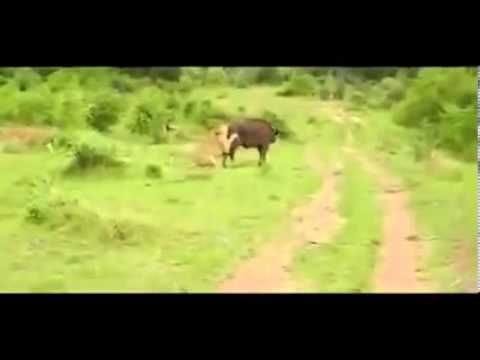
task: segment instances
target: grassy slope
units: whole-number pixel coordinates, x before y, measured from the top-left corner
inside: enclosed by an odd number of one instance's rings
[[[150,146],[116,140],[124,155],[130,157],[132,164],[121,177],[107,174],[71,179],[56,177],[53,187],[61,196],[79,198],[86,213],[100,216],[95,220],[79,217],[56,229],[28,224],[23,221],[27,199],[26,189],[14,182],[22,178],[42,175],[64,166],[66,160],[63,156],[44,153],[30,154],[0,154],[0,191],[7,196],[0,206],[0,290],[8,291],[208,291],[260,242],[267,238],[269,233],[281,230],[282,219],[287,209],[318,186],[318,178],[304,163],[304,146],[284,143],[272,148],[269,170],[261,171],[255,165],[257,153],[245,151],[238,154],[238,166],[224,171],[213,171],[190,168],[186,160],[179,159],[169,166],[165,165],[165,178],[160,180],[146,179],[143,167],[148,163],[166,163],[167,154],[175,149],[174,145]],[[298,131],[308,137],[308,127],[297,108],[307,102],[300,99],[289,101],[273,97],[270,89],[258,89],[259,97],[247,90],[233,90],[228,106],[234,107],[256,103],[299,121]],[[124,230],[133,229],[133,234],[125,242],[112,235],[117,225]]]
[[[358,145],[380,160],[408,185],[412,194],[412,201],[411,205],[430,254],[424,266],[441,291],[462,291],[475,288],[476,268],[476,179],[477,171],[475,164],[456,161],[443,154],[433,161],[416,162],[408,142],[409,136],[406,130],[399,127],[392,123],[389,114],[385,112],[372,112],[361,115],[367,119],[368,126],[356,132]],[[384,150],[393,150],[395,154],[389,154]]]

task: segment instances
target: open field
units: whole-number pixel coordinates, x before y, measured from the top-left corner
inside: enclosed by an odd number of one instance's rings
[[[189,99],[209,99],[223,112],[259,116],[268,111],[283,119],[295,135],[290,139],[280,139],[272,145],[264,167],[257,166],[258,152],[251,149],[239,149],[234,163],[226,167],[197,167],[192,160],[192,150],[207,130],[188,125],[178,127],[185,137],[153,145],[145,136],[130,133],[123,122],[113,126],[111,132],[100,132],[84,127],[61,128],[55,132],[78,141],[110,148],[121,164],[78,173],[66,171],[72,163],[72,153],[63,147],[25,141],[26,137],[41,138],[37,133],[18,137],[7,131],[12,126],[4,123],[0,146],[0,292],[196,292],[233,291],[368,292],[383,291],[380,282],[391,281],[393,290],[416,291],[400,284],[403,278],[413,277],[423,284],[423,291],[476,291],[476,168],[474,163],[456,158],[445,151],[437,150],[433,157],[417,160],[409,131],[395,123],[389,111],[370,108],[356,108],[344,101],[307,96],[279,96],[279,86],[251,86],[244,88],[215,86],[194,89],[189,95]],[[400,239],[393,230],[403,215],[413,219],[409,235]],[[405,204],[389,203],[388,194],[405,194]],[[360,159],[367,161],[388,177],[387,184]],[[396,267],[381,274],[381,261]],[[26,124],[20,134],[43,127]],[[388,248],[399,246],[398,254],[390,254]]]

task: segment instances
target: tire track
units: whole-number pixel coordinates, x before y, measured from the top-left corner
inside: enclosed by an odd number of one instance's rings
[[[291,212],[292,224],[289,230],[285,236],[273,240],[261,247],[255,256],[242,263],[233,274],[218,287],[218,292],[227,293],[262,293],[291,292],[302,291],[301,286],[290,277],[290,268],[297,249],[308,243],[319,243],[328,241],[341,224],[342,220],[336,212],[337,196],[337,184],[340,173],[338,169],[325,175],[321,189],[310,197],[310,202],[295,209]],[[312,156],[308,159],[311,166],[317,171],[321,171],[317,160]]]

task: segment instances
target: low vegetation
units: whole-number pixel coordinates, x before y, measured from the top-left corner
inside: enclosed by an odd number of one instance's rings
[[[0,232],[0,291],[210,291],[241,261],[283,227],[290,209],[317,189],[322,179],[310,168],[305,157],[305,149],[315,149],[319,162],[342,157],[340,147],[347,142],[347,129],[352,131],[354,147],[379,161],[401,178],[412,194],[412,208],[421,227],[421,236],[430,249],[424,267],[440,290],[455,291],[471,288],[475,278],[475,198],[472,193],[476,176],[476,70],[468,68],[435,68],[409,69],[387,68],[222,68],[97,68],[0,68]],[[347,159],[340,194],[340,213],[348,220],[339,235],[324,246],[303,249],[296,258],[294,273],[309,280],[318,291],[369,291],[379,238],[381,216],[373,181],[358,164]],[[211,148],[200,146],[215,127],[229,119],[243,116],[268,118],[280,132],[279,141],[271,147],[266,167],[258,168],[256,150],[239,150],[236,162],[227,170],[198,166],[194,159],[209,157]]]

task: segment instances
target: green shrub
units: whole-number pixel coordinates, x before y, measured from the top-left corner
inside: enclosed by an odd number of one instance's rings
[[[194,124],[210,129],[218,125],[222,121],[228,119],[231,115],[219,106],[213,104],[210,99],[206,99],[202,100],[191,100],[186,103],[183,113],[186,120]]]
[[[217,99],[224,99],[228,97],[228,93],[225,91],[222,92],[218,94],[217,95]]]
[[[152,178],[162,178],[163,176],[163,172],[161,166],[153,164],[150,164],[146,166],[145,172],[147,177]]]
[[[288,140],[293,140],[297,137],[293,130],[289,127],[288,122],[284,119],[279,117],[276,113],[272,112],[273,111],[266,110],[262,115],[262,117],[270,122],[274,128],[276,128],[279,132],[279,137]]]
[[[80,88],[80,84],[78,70],[71,68],[62,68],[48,75],[46,83],[47,85],[53,93],[62,91],[69,88]]]
[[[73,150],[78,141],[76,138],[68,134],[63,133],[59,133],[53,138],[52,143],[53,148],[56,149],[66,150],[68,151]]]
[[[59,127],[66,128],[80,128],[87,125],[87,117],[89,113],[89,105],[85,99],[82,91],[76,88],[72,88],[56,94],[54,97],[54,101],[52,111],[52,116],[54,124]]]
[[[119,120],[119,116],[121,109],[121,98],[115,95],[111,94],[101,94],[96,98],[94,102],[91,106],[87,115],[86,120],[89,125],[100,132],[104,132],[109,130],[111,126],[115,125]]]
[[[261,67],[256,75],[255,83],[256,82],[262,84],[277,84],[281,82],[282,80],[282,76],[277,67]]]
[[[422,135],[424,141],[433,143],[467,159],[472,159],[474,155],[474,148],[476,140],[476,99],[477,82],[476,75],[464,68],[437,68],[433,69],[427,68],[419,71],[418,78],[412,80],[411,84],[407,89],[404,99],[393,107],[393,118],[396,123],[411,128],[417,129]]]
[[[235,87],[241,88],[245,88],[256,83],[258,80],[258,75],[261,68],[255,67],[241,67],[239,68],[232,69],[232,75],[231,73],[232,82]]]
[[[127,125],[127,128],[133,133],[150,136],[154,144],[164,143],[168,141],[168,137],[166,131],[167,124],[176,121],[181,111],[181,106],[177,98],[172,97],[167,100],[160,102],[153,100],[145,100],[137,104],[130,116],[130,120]]]
[[[125,165],[115,157],[115,148],[111,146],[107,146],[106,144],[97,144],[90,142],[83,141],[74,145],[72,151],[72,159],[65,172],[67,174],[79,173],[102,167],[105,168],[117,168]]]
[[[42,82],[42,78],[37,72],[30,68],[18,68],[15,70],[14,77],[20,91],[25,91],[29,90],[38,85]]]
[[[182,93],[188,93],[192,91],[194,89],[195,85],[195,80],[191,77],[187,75],[182,75],[180,78],[178,85],[178,90]]]
[[[283,90],[279,91],[277,94],[281,96],[303,96],[314,95],[317,89],[316,79],[312,76],[308,74],[295,74],[284,86]]]
[[[7,84],[7,82],[8,84],[10,80],[6,77],[2,75],[0,75],[0,87],[2,87],[2,86]]]
[[[52,112],[54,99],[48,88],[44,87],[38,87],[29,91],[23,91],[16,94],[13,106],[14,106],[13,112],[10,114],[15,122],[30,125],[55,125],[55,123]]]
[[[208,85],[223,85],[227,84],[228,80],[227,76],[223,68],[219,67],[209,67],[205,75],[205,83]]]
[[[111,86],[112,88],[120,93],[131,93],[135,91],[135,86],[134,82],[130,79],[126,77],[124,77],[118,76],[111,80]]]
[[[97,214],[81,205],[78,199],[65,196],[54,188],[53,183],[41,183],[43,179],[35,180],[31,185],[30,200],[26,206],[24,218],[27,222],[39,225],[48,225],[50,229],[62,229],[62,233],[77,233],[80,231],[89,231],[93,228],[97,227],[101,222],[101,218]]]

